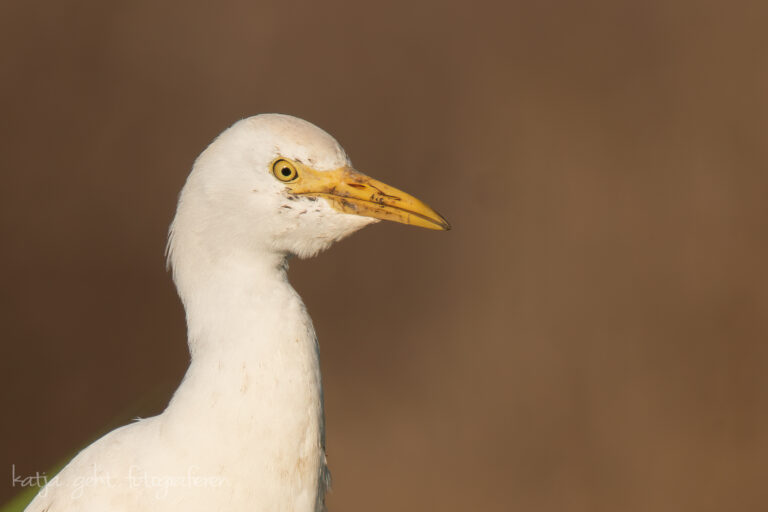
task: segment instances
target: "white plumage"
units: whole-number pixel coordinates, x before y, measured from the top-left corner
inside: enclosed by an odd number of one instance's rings
[[[444,219],[417,199],[354,171],[343,149],[331,136],[309,123],[289,116],[270,114],[241,120],[220,135],[198,158],[180,196],[177,212],[169,233],[168,259],[178,291],[186,310],[191,361],[187,374],[164,413],[114,430],[78,454],[26,509],[30,512],[243,511],[275,511],[308,512],[324,510],[324,496],[329,483],[324,447],[323,402],[316,335],[303,303],[286,278],[288,256],[309,257],[359,229],[382,218],[439,229],[449,229]]]

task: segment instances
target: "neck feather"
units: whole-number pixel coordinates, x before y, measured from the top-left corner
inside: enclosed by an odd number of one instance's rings
[[[184,238],[176,240],[172,260],[174,279],[186,311],[191,359],[190,371],[182,386],[182,390],[193,372],[204,369],[236,366],[250,369],[257,380],[267,387],[286,385],[286,392],[297,391],[296,387],[287,385],[301,374],[301,382],[319,388],[319,365],[316,338],[311,321],[299,296],[288,282],[286,255],[267,251],[209,251]],[[220,379],[205,383],[206,388],[218,388]]]
[[[232,475],[233,479],[246,479],[245,484],[253,486],[256,478],[265,493],[282,493],[286,496],[300,496],[311,511],[321,506],[325,484],[324,423],[318,348],[311,321],[300,298],[288,282],[285,255],[273,253],[215,252],[217,257],[188,241],[177,239],[171,255],[175,281],[186,310],[191,361],[187,374],[162,417],[169,428],[183,430],[185,437],[201,447],[201,467],[208,463],[224,465],[247,458],[253,473],[249,481],[246,474]],[[232,439],[212,446],[211,439]]]

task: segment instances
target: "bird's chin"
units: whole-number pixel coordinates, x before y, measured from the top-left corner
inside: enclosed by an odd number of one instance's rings
[[[288,252],[301,259],[310,258],[330,248],[333,243],[337,242],[353,234],[366,226],[379,222],[379,219],[354,215],[344,214],[337,215],[337,221],[331,225],[326,224],[322,232],[310,237],[297,237],[292,239],[288,248]]]
[[[347,228],[346,233],[342,236],[344,237],[348,236],[369,225],[374,224],[380,222],[380,219],[372,217],[356,215],[352,214],[344,214],[343,216],[347,224]]]

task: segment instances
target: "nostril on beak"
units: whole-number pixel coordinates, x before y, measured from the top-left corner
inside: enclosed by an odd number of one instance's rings
[[[367,188],[366,186],[361,184],[355,183],[347,183],[348,186],[358,189],[363,189]]]

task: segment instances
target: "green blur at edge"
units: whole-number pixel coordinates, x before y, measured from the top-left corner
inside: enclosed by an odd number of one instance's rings
[[[0,508],[0,512],[22,512],[30,503],[40,491],[44,487],[38,486],[31,486],[26,488],[15,496]],[[66,464],[66,462],[58,464],[51,472],[47,473],[56,476]]]

